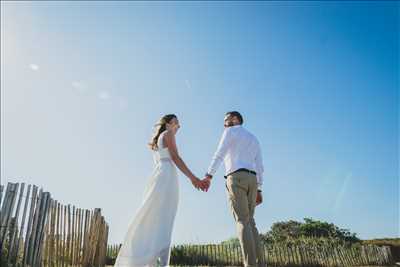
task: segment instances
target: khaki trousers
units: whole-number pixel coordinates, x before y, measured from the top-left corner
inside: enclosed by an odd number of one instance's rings
[[[240,243],[245,267],[262,266],[263,264],[263,254],[258,230],[257,230],[254,218],[254,213],[256,204],[257,188],[257,179],[255,174],[241,171],[227,176],[226,182],[226,186],[228,193],[228,199],[232,213],[236,223],[237,232]]]

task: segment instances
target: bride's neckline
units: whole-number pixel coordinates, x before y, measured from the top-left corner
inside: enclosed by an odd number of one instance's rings
[[[158,147],[157,151],[162,150],[168,149],[168,147]]]

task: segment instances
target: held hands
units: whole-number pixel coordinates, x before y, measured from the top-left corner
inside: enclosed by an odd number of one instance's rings
[[[211,182],[211,177],[206,175],[203,179],[202,181],[204,186],[204,190],[203,191],[207,192],[210,186]]]
[[[210,179],[207,178],[207,177],[202,180],[196,177],[195,177],[191,179],[191,181],[194,187],[199,190],[200,188],[203,191],[207,192],[210,185]]]

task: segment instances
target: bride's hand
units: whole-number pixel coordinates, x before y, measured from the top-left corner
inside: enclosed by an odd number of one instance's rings
[[[196,189],[199,189],[200,188],[201,180],[199,178],[195,177],[191,178],[191,181],[193,185]]]

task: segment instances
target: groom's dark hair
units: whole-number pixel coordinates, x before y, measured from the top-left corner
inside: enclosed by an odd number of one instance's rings
[[[230,111],[228,112],[224,115],[234,116],[232,117],[237,117],[239,121],[240,124],[243,124],[243,118],[241,114],[237,111]]]

